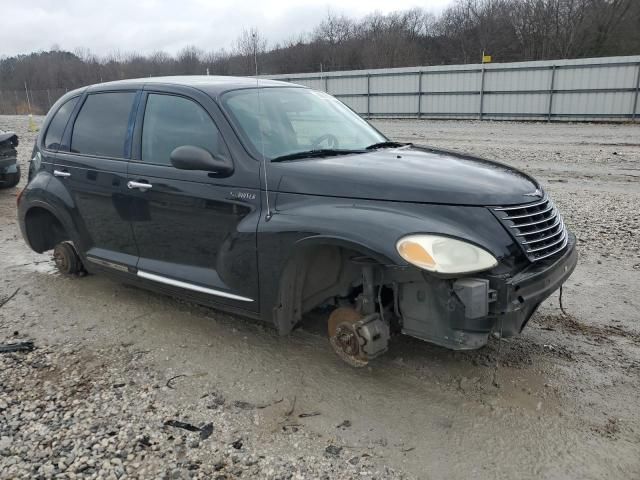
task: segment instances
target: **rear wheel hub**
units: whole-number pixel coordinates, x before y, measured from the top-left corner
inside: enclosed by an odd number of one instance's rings
[[[54,262],[59,271],[64,274],[69,275],[77,274],[82,272],[82,263],[73,246],[67,242],[61,242],[55,246],[53,253]]]

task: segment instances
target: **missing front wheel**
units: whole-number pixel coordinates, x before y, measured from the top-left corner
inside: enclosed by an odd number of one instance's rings
[[[387,350],[390,335],[388,325],[380,319],[378,313],[364,316],[353,308],[341,307],[333,311],[329,318],[328,325],[328,331],[330,343],[336,354],[348,364],[355,367],[363,367],[367,365],[369,360],[382,354]]]

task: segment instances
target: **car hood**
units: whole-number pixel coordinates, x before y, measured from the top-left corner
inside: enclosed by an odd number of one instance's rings
[[[535,194],[540,188],[536,181],[524,173],[500,163],[436,148],[411,146],[399,148],[375,150],[365,153],[342,156],[296,160],[284,162],[274,162],[269,165],[269,185],[281,192],[348,198],[410,202],[467,205],[508,205],[526,203],[536,200]]]

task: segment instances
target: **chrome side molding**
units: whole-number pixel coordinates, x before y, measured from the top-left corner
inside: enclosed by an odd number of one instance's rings
[[[91,262],[99,265],[117,270],[124,272],[129,272],[129,268],[125,265],[120,264],[113,262],[108,261],[91,255],[86,255],[86,259]]]
[[[253,302],[253,299],[233,294],[226,292],[208,288],[193,284],[173,279],[159,275],[139,270],[138,270],[136,275],[142,278],[173,286],[199,292],[245,302]]]

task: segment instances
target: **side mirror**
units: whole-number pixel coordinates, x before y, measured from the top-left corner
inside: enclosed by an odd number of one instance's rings
[[[198,170],[207,171],[218,177],[225,177],[233,174],[233,166],[230,161],[213,155],[208,151],[200,147],[188,145],[178,147],[171,152],[170,157],[172,165],[176,168],[186,170]]]

